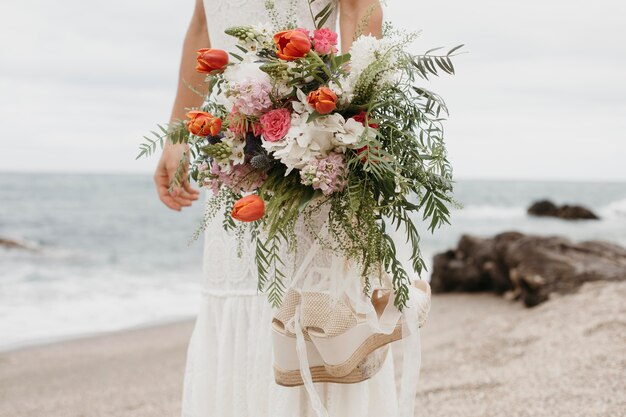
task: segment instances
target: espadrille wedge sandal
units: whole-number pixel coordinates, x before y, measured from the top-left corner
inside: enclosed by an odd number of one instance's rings
[[[389,333],[376,333],[365,317],[354,312],[348,302],[334,299],[330,296],[322,293],[305,293],[302,302],[302,325],[312,343],[323,360],[325,368],[329,375],[340,378],[348,375],[372,353],[392,342],[402,339],[403,335],[403,323],[401,319]],[[430,306],[431,291],[427,282],[419,280],[414,283],[421,296],[416,307],[419,313],[417,317],[419,327],[423,324],[427,317]],[[372,300],[373,306],[379,318],[389,303],[392,292],[388,290],[377,294]]]
[[[272,325],[274,352],[274,372],[276,384],[289,387],[304,385],[304,383],[300,367],[300,362],[297,351],[297,342],[295,333],[288,331],[285,324],[293,319],[296,310],[301,300],[300,293],[290,289],[285,296],[281,307],[274,317]],[[306,347],[306,354],[313,383],[324,382],[348,384],[362,382],[374,376],[380,369],[385,361],[388,351],[386,347],[376,351],[367,356],[348,373],[340,377],[329,374],[326,370],[324,361],[305,331],[304,336]]]

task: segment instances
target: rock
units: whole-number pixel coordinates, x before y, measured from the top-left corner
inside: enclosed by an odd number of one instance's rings
[[[506,294],[507,298],[521,299],[526,306],[533,306],[547,300],[552,293],[566,294],[576,291],[585,281],[619,281],[626,280],[626,249],[610,243],[598,241],[575,243],[561,237],[546,237],[527,235],[516,232],[506,232],[491,238],[482,238],[465,235],[461,237],[456,249],[439,254],[434,257],[431,285],[433,292],[462,292],[485,291]]]
[[[570,205],[557,206],[552,202],[548,200],[542,200],[532,204],[527,211],[529,215],[538,216],[546,216],[555,217],[568,220],[589,219],[600,219],[593,211],[582,206]]]

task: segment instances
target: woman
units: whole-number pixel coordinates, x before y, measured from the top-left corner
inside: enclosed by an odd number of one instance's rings
[[[238,257],[236,239],[223,231],[220,220],[209,225],[205,238],[205,287],[203,303],[189,347],[183,402],[183,417],[286,417],[314,415],[304,388],[286,388],[275,384],[272,368],[271,326],[272,311],[265,297],[256,290],[256,270],[253,248],[244,245],[242,256]],[[234,42],[223,31],[230,26],[269,22],[264,0],[197,0],[193,17],[185,39],[178,90],[172,113],[172,120],[183,120],[188,108],[201,105],[201,99],[186,86],[200,84],[205,77],[195,72],[195,51],[207,46],[234,51]],[[390,354],[381,370],[372,379],[353,385],[315,384],[324,405],[331,417],[397,416],[397,403],[392,358]],[[342,15],[339,20],[343,51],[348,51],[357,30],[377,36],[381,34],[382,12],[378,0],[332,0],[336,9],[325,25],[334,29],[339,9]],[[184,146],[167,144],[162,154],[154,178],[161,201],[171,209],[180,210],[199,198],[199,194],[188,182],[169,194],[168,185],[185,150]],[[275,9],[279,14],[295,16],[297,26],[314,29],[307,0],[275,0]],[[318,0],[313,3],[315,10],[323,8],[329,0]]]

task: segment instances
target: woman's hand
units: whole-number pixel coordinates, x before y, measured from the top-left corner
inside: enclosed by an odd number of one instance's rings
[[[184,120],[188,109],[196,108],[202,104],[203,99],[190,89],[187,84],[195,86],[197,90],[203,91],[205,75],[198,73],[195,69],[195,61],[196,51],[201,48],[210,46],[208,35],[207,24],[202,0],[196,0],[194,12],[188,29],[185,38],[179,76],[178,89],[172,112],[171,121]],[[189,185],[187,173],[188,165],[188,146],[184,144],[173,144],[168,142],[165,146],[155,172],[154,179],[160,200],[171,209],[179,211],[184,207],[190,206],[193,202],[199,198],[199,192]],[[169,185],[179,166],[180,162],[185,157],[185,170],[181,186],[169,191]]]
[[[176,187],[170,193],[169,186],[179,166],[181,159],[188,159],[187,145],[181,144],[174,145],[172,144],[167,144],[163,151],[154,175],[154,179],[159,197],[164,204],[171,209],[179,211],[184,207],[191,206],[192,202],[199,198],[199,191],[193,188],[189,182],[187,172],[188,164],[185,160],[185,167],[183,175],[183,181],[180,187]]]

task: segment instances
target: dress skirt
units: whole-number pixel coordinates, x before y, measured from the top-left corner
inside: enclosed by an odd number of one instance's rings
[[[250,292],[212,292],[206,291],[188,349],[182,409],[182,417],[314,417],[306,390],[302,387],[283,387],[276,384],[273,375],[273,369],[271,328],[272,310],[265,296]],[[394,374],[393,357],[390,353],[381,369],[372,379],[356,384],[343,384],[321,383],[315,384],[330,417],[397,417],[397,396]]]

